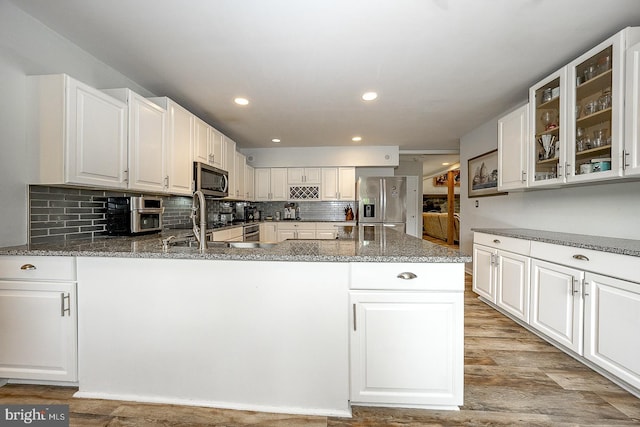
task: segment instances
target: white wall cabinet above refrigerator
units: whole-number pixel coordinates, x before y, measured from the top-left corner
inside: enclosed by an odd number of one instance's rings
[[[63,74],[28,77],[30,122],[28,129],[28,140],[35,153],[35,175],[32,182],[44,184],[70,184],[119,188],[127,188],[126,176],[127,166],[127,107],[125,103]]]

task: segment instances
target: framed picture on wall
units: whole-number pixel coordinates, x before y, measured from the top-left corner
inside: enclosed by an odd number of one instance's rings
[[[444,173],[444,174],[437,176],[436,175],[433,179],[433,186],[436,187],[447,187],[448,173]],[[461,170],[457,169],[453,171],[454,179],[454,186],[460,187],[460,171]]]
[[[468,197],[478,197],[499,195],[503,195],[508,193],[498,191],[498,151],[497,149],[475,157],[468,160]]]

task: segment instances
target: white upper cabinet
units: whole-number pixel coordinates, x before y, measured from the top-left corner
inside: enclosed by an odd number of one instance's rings
[[[151,101],[128,89],[109,89],[103,91],[126,102],[128,106],[128,149],[129,183],[128,188],[132,189],[150,191],[166,191],[165,150],[165,110]]]
[[[319,184],[321,181],[321,168],[288,168],[287,172],[289,184]]]
[[[322,168],[321,200],[325,201],[330,200],[355,200],[355,168],[351,167],[343,167],[339,168]]]
[[[211,163],[213,166],[226,171],[226,155],[225,146],[223,143],[223,134],[215,129],[210,127],[209,132],[209,143],[211,159]]]
[[[532,87],[529,92],[530,116],[529,162],[527,183],[529,187],[557,186],[566,183],[580,183],[619,178],[624,175],[638,174],[638,76],[638,55],[640,36],[640,27],[628,27],[588,51],[567,65]],[[518,161],[516,155],[509,159],[503,154],[504,161]]]
[[[530,129],[531,135],[529,147],[529,166],[528,187],[537,187],[561,184],[565,182],[565,149],[567,122],[566,92],[567,67],[563,67],[532,87],[529,92],[530,110]]]
[[[211,150],[210,140],[209,138],[210,126],[200,119],[194,116],[194,161],[213,165],[213,156]]]
[[[30,96],[30,111],[32,123],[29,129],[29,140],[38,154],[37,176],[33,177],[35,182],[47,184],[72,184],[121,188],[126,188],[127,152],[127,111],[126,104],[100,91],[64,75],[32,76],[28,77]]]
[[[527,167],[529,132],[529,105],[528,103],[498,120],[498,189],[501,191],[519,189],[527,187]]]
[[[225,170],[228,172],[228,199],[237,199],[237,186],[238,182],[236,174],[236,143],[232,140],[223,135],[222,142],[225,147],[224,150],[225,150],[226,166]]]
[[[246,156],[238,152],[235,152],[235,179],[236,183],[235,188],[236,192],[235,193],[236,198],[241,199],[246,199],[246,185],[245,180]]]
[[[246,201],[255,201],[255,193],[254,189],[255,179],[255,173],[253,167],[245,164],[245,185]]]
[[[254,183],[255,201],[283,201],[287,200],[288,193],[287,176],[287,168],[255,168],[254,173]]]
[[[192,195],[192,191],[193,170],[193,156],[192,152],[194,137],[194,131],[193,127],[194,115],[170,99],[165,97],[159,98],[148,98],[166,110],[166,164],[165,190],[172,194]]]
[[[629,176],[640,175],[640,43],[636,43],[627,50],[626,59],[626,81],[625,124],[625,146],[623,162],[624,174]]]

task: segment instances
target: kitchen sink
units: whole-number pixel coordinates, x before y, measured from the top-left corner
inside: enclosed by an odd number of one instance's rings
[[[229,247],[234,248],[257,248],[268,249],[273,247],[277,244],[275,243],[259,242],[228,242]]]

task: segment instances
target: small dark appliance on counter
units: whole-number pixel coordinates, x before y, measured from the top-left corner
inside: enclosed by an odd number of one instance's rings
[[[130,235],[161,232],[162,228],[162,214],[164,210],[161,198],[139,196],[141,197],[108,197],[107,201],[106,226],[108,235],[116,236],[123,235]]]

